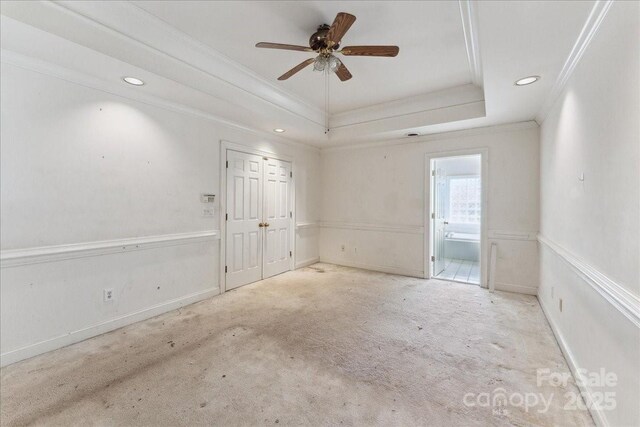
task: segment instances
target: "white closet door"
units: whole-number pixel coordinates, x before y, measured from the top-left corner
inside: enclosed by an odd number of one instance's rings
[[[262,222],[263,208],[263,158],[260,156],[242,153],[228,150],[227,155],[227,216],[226,227],[226,286],[227,290],[262,279],[263,235],[263,229],[258,225]]]
[[[291,221],[290,214],[291,208],[290,191],[291,179],[290,175],[291,169],[291,163],[274,159],[266,159],[264,175],[264,213],[263,217],[266,224],[265,233],[263,279],[290,270],[290,233]]]

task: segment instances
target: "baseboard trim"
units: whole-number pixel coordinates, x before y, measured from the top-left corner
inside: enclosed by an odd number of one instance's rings
[[[206,290],[194,293],[158,304],[145,309],[103,322],[56,337],[20,348],[0,354],[0,366],[4,366],[51,351],[103,334],[128,325],[134,323],[165,313],[219,294],[220,290],[217,286]]]
[[[571,350],[568,346],[561,331],[550,315],[550,312],[544,303],[542,299],[538,297],[537,299],[542,310],[552,331],[570,370],[575,379],[580,376],[575,358]],[[608,427],[609,425],[603,413],[596,408],[589,408],[589,411],[594,421],[598,427]],[[594,396],[586,381],[576,381],[576,384],[582,394],[589,397],[589,401],[598,401]]]
[[[532,287],[520,285],[504,283],[496,282],[495,287],[496,290],[509,292],[536,296],[538,291],[538,287]]]
[[[202,231],[174,234],[170,234],[103,241],[99,241],[50,246],[11,250],[0,251],[0,268],[4,268],[87,257],[97,256],[163,247],[204,242],[218,239],[219,234],[217,230]]]
[[[303,268],[316,263],[320,262],[320,258],[318,257],[313,258],[309,259],[296,263],[295,268],[296,269]]]
[[[342,266],[357,268],[374,271],[405,276],[420,278],[424,278],[422,270],[415,270],[398,267],[369,264],[341,261],[328,258],[320,257],[320,262]]]
[[[580,258],[547,238],[539,234],[538,241],[550,249],[566,263],[586,282],[605,299],[628,319],[640,328],[640,298],[634,295]]]

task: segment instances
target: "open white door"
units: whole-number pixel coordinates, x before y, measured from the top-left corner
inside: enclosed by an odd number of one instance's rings
[[[433,246],[433,258],[432,256],[433,271],[432,275],[436,276],[442,272],[445,268],[445,226],[446,226],[444,201],[445,201],[446,178],[441,168],[437,168],[437,161],[434,161],[433,174],[433,202],[434,211],[432,216],[434,237]]]
[[[262,270],[263,240],[261,223],[263,211],[263,160],[261,156],[237,152],[228,150],[227,155],[227,191],[226,252],[226,286],[227,290],[262,279]]]
[[[290,243],[291,215],[290,187],[291,179],[291,163],[275,159],[266,159],[264,174],[265,189],[264,194],[264,208],[265,236],[263,278],[267,278],[289,270],[291,253]]]

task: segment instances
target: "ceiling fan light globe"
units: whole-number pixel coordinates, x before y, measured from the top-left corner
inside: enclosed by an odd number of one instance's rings
[[[332,56],[329,57],[328,63],[330,71],[335,73],[342,63],[341,62],[338,58],[332,55]]]
[[[328,62],[326,58],[322,56],[319,56],[315,59],[313,69],[320,72],[324,71],[327,66],[327,62]]]

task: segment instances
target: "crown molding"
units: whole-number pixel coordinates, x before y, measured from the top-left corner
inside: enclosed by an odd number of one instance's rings
[[[414,144],[418,144],[427,142],[489,134],[516,131],[530,129],[539,127],[537,122],[532,120],[528,121],[518,122],[465,129],[436,133],[410,138],[409,137],[395,138],[349,145],[339,145],[326,147],[322,147],[321,151],[325,152],[362,149],[379,147],[383,146],[387,147]]]
[[[84,20],[89,21],[91,25],[116,34],[145,49],[149,49],[170,59],[191,67],[232,87],[270,104],[279,109],[324,127],[324,112],[318,108],[264,79],[245,67],[233,61],[212,48],[200,42],[130,2],[109,2],[109,6],[105,7],[98,2],[84,2],[70,1],[56,2],[48,1],[43,4]],[[215,74],[208,70],[216,70]]]
[[[53,2],[48,0],[25,7],[14,6],[6,11],[11,17],[45,32],[134,66],[208,96],[231,103],[235,107],[257,113],[269,119],[288,121],[291,128],[304,129],[306,141],[295,141],[305,145],[323,146],[328,142],[363,141],[372,135],[397,134],[425,124],[438,124],[481,117],[485,115],[484,92],[480,86],[469,84],[337,114],[330,117],[333,134],[324,135],[325,112],[284,90],[212,48],[179,30],[163,20],[130,2],[81,2],[69,1]],[[475,19],[471,4],[460,4],[466,41],[472,62],[470,66],[476,79],[481,78]],[[237,112],[228,117],[221,111],[204,112],[199,105],[197,114],[234,126],[241,122],[246,131],[246,125]],[[178,109],[194,111],[185,101]],[[260,136],[267,135],[263,125]],[[157,98],[166,99],[162,95],[156,94]]]
[[[69,83],[96,90],[125,99],[164,109],[169,111],[188,115],[204,119],[229,128],[259,136],[276,143],[314,151],[319,151],[318,147],[252,128],[185,105],[169,101],[163,98],[141,92],[131,91],[119,84],[113,84],[92,76],[54,64],[49,62],[4,49],[0,49],[0,62],[65,81]]]
[[[477,17],[475,12],[475,8],[471,0],[459,0],[460,11],[461,15],[468,62],[472,81],[476,86],[483,87],[483,80],[478,33]]]
[[[378,136],[383,139],[386,134],[390,139],[392,134],[398,136],[414,129],[421,127],[484,117],[486,113],[483,89],[473,84],[465,84],[423,94],[352,110],[332,116],[330,120],[330,130],[328,137],[330,144],[334,144],[346,142],[353,144],[363,141],[373,136]]]
[[[335,114],[330,117],[330,129],[334,130],[351,126],[356,126],[382,120],[396,118],[433,110],[484,101],[484,91],[478,86],[471,84],[466,84],[396,100],[368,106]]]
[[[608,11],[613,3],[613,0],[597,0],[594,4],[588,17],[551,90],[545,99],[536,117],[537,123],[542,123],[560,95],[564,90],[566,85],[600,27]]]
[[[444,105],[420,111],[405,114],[393,115],[351,125],[330,129],[329,139],[332,144],[347,142],[357,143],[366,140],[371,137],[383,137],[387,135],[402,133],[412,129],[429,126],[438,125],[485,117],[486,115],[485,103],[483,100],[458,103],[451,105]]]

